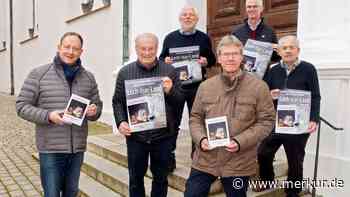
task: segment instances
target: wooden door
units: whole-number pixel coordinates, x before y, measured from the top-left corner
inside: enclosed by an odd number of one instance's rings
[[[208,20],[207,29],[208,35],[211,37],[214,48],[216,48],[217,44],[221,37],[225,35],[230,34],[235,27],[243,22],[246,17],[245,8],[245,0],[207,0],[207,11],[208,15],[207,22]],[[298,0],[264,0],[264,9],[263,16],[266,23],[273,27],[278,37],[285,35],[292,34],[296,34],[297,28],[298,4]],[[215,67],[207,72],[209,76],[210,76],[218,72],[219,67]]]

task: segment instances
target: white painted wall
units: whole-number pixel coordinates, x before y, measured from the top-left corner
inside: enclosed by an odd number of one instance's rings
[[[0,66],[1,70],[0,75],[0,92],[4,92],[6,93],[10,92],[10,69],[9,48],[9,13],[8,9],[9,5],[8,6],[8,1],[0,1],[0,50],[3,49],[2,42],[2,41],[6,41],[6,50],[0,52]]]
[[[342,132],[334,132],[326,125],[322,123],[320,150],[320,154],[318,176],[318,180],[327,180],[342,179],[345,183],[345,188],[318,188],[317,193],[326,196],[332,196],[341,197],[350,195],[350,187],[348,183],[350,182],[350,150],[348,146],[350,143],[350,127],[348,119],[350,112],[349,100],[350,84],[350,58],[349,54],[350,48],[350,18],[348,14],[350,8],[350,4],[348,0],[328,1],[312,1],[299,1],[298,32],[298,36],[301,42],[301,58],[311,62],[318,68],[322,100],[321,101],[321,116],[325,118],[337,126],[346,129]],[[305,166],[305,176],[313,177],[314,162],[316,145],[316,134],[313,134],[309,141],[306,151]]]

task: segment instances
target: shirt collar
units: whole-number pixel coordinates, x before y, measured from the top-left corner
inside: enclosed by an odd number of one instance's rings
[[[261,22],[261,20],[262,22],[261,17],[258,22],[257,22],[255,26],[253,24],[252,25],[248,19],[247,21],[248,25],[251,30],[254,31],[255,31]]]
[[[181,35],[186,35],[186,36],[190,35],[194,35],[195,34],[197,30],[195,28],[194,30],[190,32],[186,32],[181,29],[179,31]]]
[[[284,68],[286,70],[288,74],[292,71],[300,64],[300,60],[298,58],[292,65],[291,69],[289,71],[288,67],[289,68],[287,64],[281,60],[280,63],[283,69]]]

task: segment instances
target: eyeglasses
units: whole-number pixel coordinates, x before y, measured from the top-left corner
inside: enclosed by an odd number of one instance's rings
[[[66,45],[62,45],[61,47],[63,50],[68,52],[72,51],[73,53],[77,53],[81,51],[81,48],[79,48],[72,46]]]
[[[222,57],[227,59],[231,57],[236,57],[241,55],[241,54],[237,52],[238,53],[233,52],[229,53],[231,52],[223,52],[225,53],[221,53],[220,56],[222,56]]]

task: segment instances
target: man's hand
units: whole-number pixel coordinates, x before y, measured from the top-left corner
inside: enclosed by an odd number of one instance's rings
[[[273,100],[279,99],[278,98],[280,94],[280,89],[274,89],[270,91],[270,93],[272,97]]]
[[[163,89],[166,94],[168,94],[173,86],[173,84],[172,80],[168,77],[164,77],[163,79],[162,77],[163,85]]]
[[[311,133],[315,132],[317,128],[317,123],[313,121],[310,121],[308,127],[308,132]]]
[[[95,116],[97,112],[97,106],[94,104],[90,104],[87,109],[86,116],[88,117]]]
[[[171,64],[174,62],[172,60],[168,55],[164,60],[165,63],[167,64]]]
[[[49,118],[48,116],[49,121],[55,124],[62,125],[64,124],[64,121],[61,115],[60,116],[61,112],[57,111],[53,111],[49,113]]]
[[[205,57],[200,56],[200,59],[198,59],[198,63],[203,67],[206,67],[208,63],[207,60],[207,58]]]
[[[225,149],[230,152],[234,153],[237,152],[239,147],[237,143],[233,140],[232,141],[231,139],[230,144],[227,145]]]
[[[124,122],[121,122],[118,128],[119,132],[124,135],[126,136],[130,136],[131,134],[131,130],[128,123],[126,121],[122,121]]]
[[[205,151],[206,151],[210,150],[209,145],[208,139],[206,138],[202,140],[200,145],[202,150]]]

